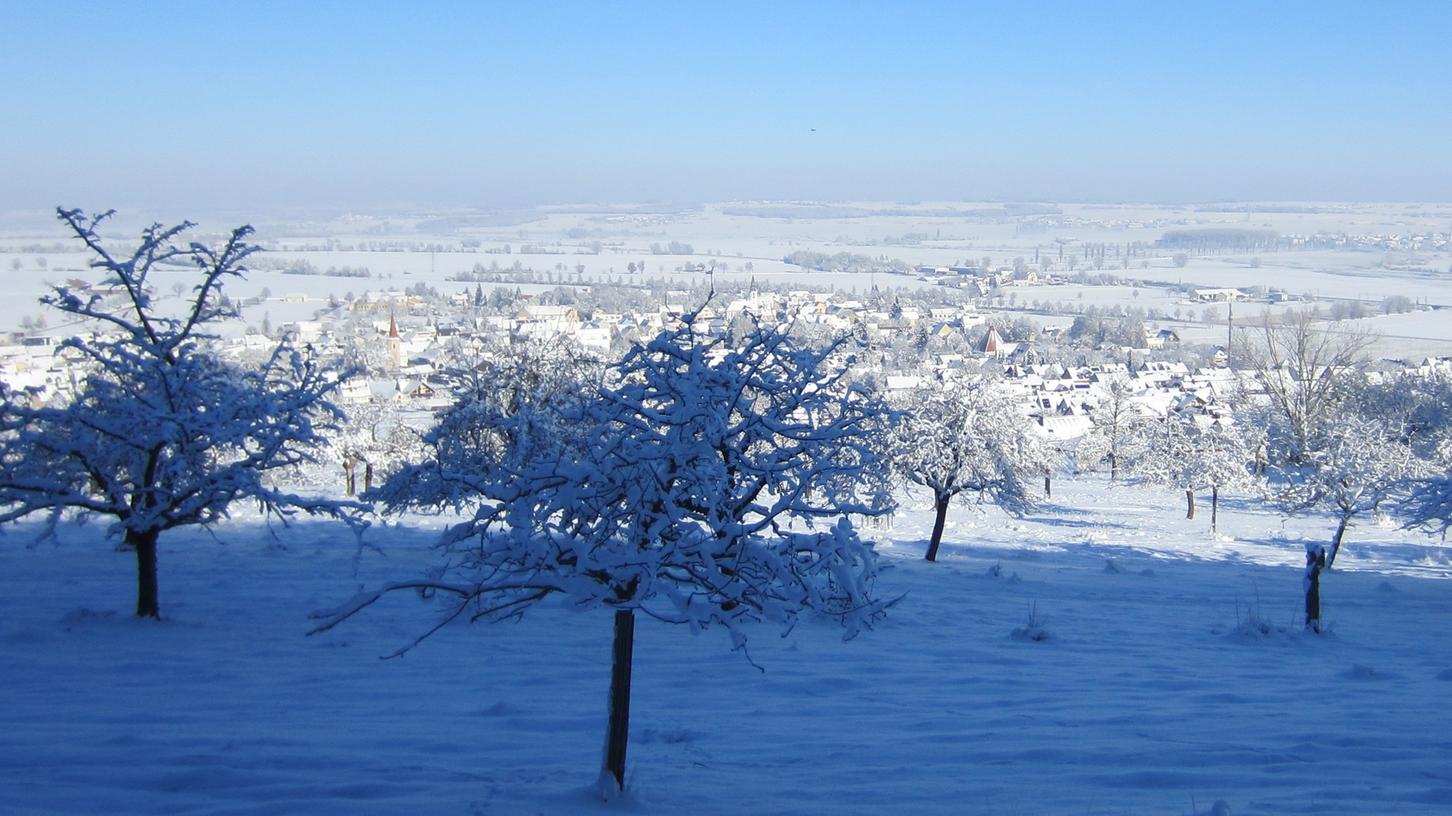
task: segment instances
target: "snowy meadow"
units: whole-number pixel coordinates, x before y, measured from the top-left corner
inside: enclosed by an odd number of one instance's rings
[[[455,366],[438,384],[452,393],[399,451],[364,404],[359,428],[330,400],[369,368],[284,339],[258,363],[218,356],[199,328],[241,322],[221,288],[257,250],[239,228],[218,251],[153,229],[129,257],[106,254],[95,230],[107,217],[60,211],[119,290],[106,297],[68,281],[47,301],[65,321],[102,322],[120,331],[64,341],[90,365],[61,382],[5,390],[0,522],[0,663],[7,667],[0,750],[0,811],[23,813],[821,813],[1145,814],[1442,813],[1452,806],[1452,775],[1444,761],[1452,650],[1436,621],[1448,614],[1452,548],[1385,515],[1391,511],[1446,530],[1450,381],[1432,370],[1389,379],[1362,376],[1367,336],[1290,319],[1241,351],[1262,399],[1222,402],[1210,388],[1157,399],[1129,370],[1077,373],[1092,398],[1034,403],[1093,426],[1067,459],[1020,409],[1024,393],[990,371],[888,396],[857,368],[865,345],[850,332],[815,344],[749,312],[714,328],[700,310],[662,324],[612,364],[577,354],[568,343],[515,343]],[[390,310],[385,359],[373,359],[388,404],[398,403],[403,343]],[[191,300],[153,300],[181,259],[202,274]],[[1195,493],[1224,499],[1195,520]],[[1105,287],[1107,297],[1138,298],[1138,287]]]
[[[437,620],[437,602],[398,595],[336,630],[308,638],[314,611],[332,607],[359,588],[410,575],[435,562],[440,519],[417,516],[369,529],[362,550],[342,525],[304,522],[273,530],[244,512],[215,531],[163,535],[159,552],[164,620],[132,618],[134,557],[112,551],[99,525],[61,527],[55,540],[26,545],[38,526],[12,527],[0,552],[0,665],[6,666],[0,737],[0,810],[9,813],[687,813],[1278,814],[1444,813],[1452,807],[1451,722],[1452,638],[1439,623],[1451,610],[1452,549],[1433,539],[1374,524],[1355,526],[1335,571],[1322,578],[1327,635],[1306,635],[1300,626],[1302,537],[1325,540],[1332,521],[1318,515],[1286,522],[1238,496],[1222,503],[1219,536],[1183,516],[1180,493],[1086,477],[1056,480],[1053,500],[1021,521],[967,503],[951,512],[938,564],[921,560],[933,513],[925,496],[909,496],[891,531],[878,534],[882,593],[903,596],[873,630],[844,643],[838,625],[808,617],[783,638],[774,626],[753,629],[745,656],[720,633],[640,620],[636,649],[629,796],[605,805],[594,794],[610,669],[610,615],[547,602],[513,623],[449,626],[401,659],[380,660]]]

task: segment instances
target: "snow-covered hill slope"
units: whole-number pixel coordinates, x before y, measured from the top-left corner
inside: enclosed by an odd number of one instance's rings
[[[335,605],[363,585],[411,575],[430,562],[437,522],[415,519],[367,535],[382,552],[359,552],[345,529],[305,523],[271,534],[254,519],[239,518],[211,536],[182,532],[161,539],[162,623],[131,619],[134,568],[129,555],[113,552],[98,527],[63,527],[59,542],[24,546],[34,528],[17,528],[0,543],[0,813],[721,813],[1209,814],[1219,800],[1235,815],[1452,812],[1452,633],[1452,550],[1421,536],[1373,526],[1354,528],[1337,570],[1322,580],[1329,636],[1299,631],[1301,537],[1328,534],[1322,518],[1282,522],[1237,500],[1221,506],[1221,537],[1208,534],[1208,507],[1186,522],[1180,495],[1094,481],[1059,480],[1053,503],[1027,520],[955,506],[940,563],[920,560],[930,515],[909,509],[883,537],[884,591],[905,596],[876,629],[849,643],[826,621],[755,635],[748,662],[724,636],[642,621],[637,634],[630,798],[605,806],[590,797],[603,739],[610,615],[547,604],[516,624],[450,627],[400,660],[377,659],[420,633],[434,619],[428,602],[397,596],[329,634],[305,638],[311,611]]]

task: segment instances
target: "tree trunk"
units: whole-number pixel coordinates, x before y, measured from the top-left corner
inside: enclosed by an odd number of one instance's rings
[[[371,463],[365,463],[364,472],[364,492],[371,491],[373,480],[373,467]]]
[[[1187,513],[1186,519],[1193,520],[1195,516],[1195,496],[1192,489],[1186,489]]]
[[[1052,498],[1051,481],[1051,477],[1046,475],[1044,478],[1044,489],[1046,498]]]
[[[1321,571],[1327,564],[1327,556],[1325,548],[1318,545],[1308,544],[1306,552],[1306,564],[1304,576],[1305,604],[1305,627],[1319,634],[1321,630],[1321,609],[1319,589],[1319,578]]]
[[[936,518],[925,559],[929,561],[935,561],[944,529],[950,496],[946,494],[939,494],[935,500]]]
[[[356,494],[356,475],[354,462],[350,458],[345,460],[344,464],[346,496],[351,497]]]
[[[613,651],[609,706],[609,715],[604,770],[612,776],[619,790],[624,791],[626,758],[628,743],[630,698],[633,655],[634,623],[633,610],[626,609],[615,611]]]
[[[137,558],[137,568],[138,588],[136,614],[139,617],[159,618],[158,582],[156,560],[156,544],[159,532],[154,530],[143,532],[127,530],[125,537],[125,543],[135,550]]]
[[[1334,567],[1334,562],[1341,546],[1345,532],[1349,524],[1351,516],[1343,516],[1340,520],[1337,528],[1334,534],[1330,550],[1327,556],[1325,565],[1328,569]]]
[[[1212,534],[1217,532],[1218,516],[1218,486],[1212,486]]]
[[[1114,453],[1110,452],[1108,455],[1110,466],[1110,475],[1111,483],[1117,479],[1117,461]]]

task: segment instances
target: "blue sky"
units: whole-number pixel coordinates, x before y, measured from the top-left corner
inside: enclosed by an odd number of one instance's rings
[[[379,208],[505,205],[573,201],[683,201],[735,198],[966,200],[1452,199],[1452,3],[656,3],[9,3],[0,32],[0,149],[0,207],[156,205]]]

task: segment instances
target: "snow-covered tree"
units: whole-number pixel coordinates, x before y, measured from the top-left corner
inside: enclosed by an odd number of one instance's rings
[[[1235,425],[1212,421],[1189,414],[1172,413],[1159,423],[1148,423],[1143,445],[1129,465],[1132,472],[1147,482],[1177,487],[1185,491],[1187,519],[1195,519],[1195,492],[1209,489],[1212,495],[1211,530],[1215,531],[1218,525],[1218,500],[1220,489],[1244,486],[1250,482],[1249,467],[1253,456]]]
[[[137,616],[159,617],[156,553],[159,534],[181,526],[214,524],[239,500],[253,500],[283,517],[298,511],[336,515],[357,523],[349,513],[361,506],[290,494],[267,480],[268,471],[294,467],[311,459],[324,431],[342,416],[329,400],[344,373],[327,369],[307,350],[280,344],[261,367],[245,368],[219,358],[204,331],[211,322],[231,316],[219,299],[224,282],[241,277],[255,247],[247,241],[251,227],[237,228],[219,248],[182,240],[192,224],[148,227],[130,253],[113,253],[97,232],[110,213],[90,217],[79,210],[60,209],[59,218],[87,247],[103,284],[121,291],[116,301],[93,290],[58,286],[42,302],[98,329],[97,338],[71,337],[63,345],[84,359],[85,373],[72,400],[38,407],[5,393],[0,419],[0,523],[46,512],[52,526],[67,512],[114,518],[113,530],[136,552],[138,572]],[[194,267],[199,278],[189,301],[161,301],[153,290],[152,272],[184,265]]]
[[[347,419],[340,431],[330,440],[336,459],[341,460],[346,495],[353,496],[370,491],[376,482],[421,459],[425,451],[422,431],[407,422],[401,404],[393,400],[375,400],[349,407]]]
[[[1390,427],[1382,419],[1344,412],[1326,418],[1325,427],[1310,443],[1312,452],[1303,464],[1284,468],[1281,472],[1284,488],[1278,499],[1290,513],[1319,508],[1328,510],[1337,522],[1326,554],[1325,567],[1333,567],[1348,528],[1356,517],[1376,512],[1396,498],[1410,480],[1427,475],[1427,465],[1414,455],[1399,427]]]
[[[1036,484],[1051,467],[1054,453],[1002,386],[987,380],[974,383],[927,387],[914,390],[904,403],[907,410],[890,435],[890,452],[894,470],[905,481],[928,488],[933,494],[935,521],[925,558],[935,562],[951,500],[960,494],[971,491],[1016,515],[1034,507]]]
[[[1121,468],[1136,457],[1145,444],[1145,435],[1148,429],[1146,414],[1134,402],[1135,393],[1128,383],[1117,379],[1106,388],[1099,402],[1091,411],[1092,430],[1080,441],[1075,450],[1076,459],[1084,464],[1108,461],[1111,481],[1117,479]]]
[[[1418,457],[1441,468],[1452,468],[1452,374],[1435,370],[1429,373],[1405,372],[1383,383],[1367,384],[1355,391],[1355,410],[1366,416],[1376,416],[1401,430],[1406,442]]]
[[[845,380],[849,361],[842,342],[817,351],[799,346],[779,327],[761,327],[733,345],[697,334],[690,316],[681,327],[662,333],[615,364],[566,444],[539,445],[537,440],[512,435],[502,456],[440,448],[439,470],[454,469],[455,483],[476,493],[477,511],[445,535],[450,564],[438,574],[365,592],[325,618],[328,629],[394,591],[424,589],[450,600],[445,619],[496,620],[514,617],[545,598],[564,595],[574,605],[614,612],[614,644],[608,737],[600,781],[602,793],[623,787],[635,618],[637,613],[697,630],[719,624],[742,649],[752,622],[763,621],[789,628],[808,609],[840,619],[849,636],[870,625],[888,604],[875,596],[876,554],[851,528],[847,515],[885,513],[873,487],[882,483],[876,436],[889,413],[877,398]],[[800,532],[786,522],[795,517],[820,522]]]
[[[479,502],[493,498],[492,483],[509,477],[536,460],[556,460],[581,439],[586,402],[598,394],[605,366],[573,345],[556,342],[531,342],[489,350],[452,368],[455,402],[422,437],[424,456],[390,471],[387,481],[370,497],[383,501],[391,510],[410,508],[475,510]]]
[[[1407,494],[1402,500],[1398,509],[1407,520],[1407,526],[1421,528],[1429,532],[1446,537],[1448,530],[1452,528],[1452,468],[1436,475],[1410,481],[1407,487]]]
[[[1356,408],[1363,415],[1374,416],[1399,429],[1401,438],[1420,462],[1420,473],[1409,476],[1396,510],[1406,519],[1408,527],[1416,527],[1445,536],[1452,523],[1452,378],[1444,372],[1435,370],[1426,374],[1407,372],[1380,386],[1363,388],[1357,393]]]

